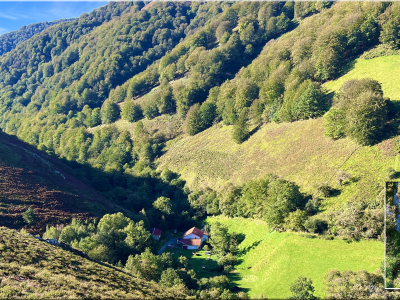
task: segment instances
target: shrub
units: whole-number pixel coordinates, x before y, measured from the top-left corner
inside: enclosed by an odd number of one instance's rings
[[[311,218],[307,220],[306,220],[304,224],[304,227],[311,233],[322,233],[326,230],[328,226],[327,222],[316,218]]]
[[[23,214],[23,218],[25,222],[29,225],[36,223],[37,219],[37,217],[33,209],[32,208],[28,208]]]
[[[324,115],[325,123],[324,125],[325,129],[325,136],[329,137],[333,139],[337,139],[341,138],[345,136],[344,129],[345,131],[345,111],[342,109],[340,109],[333,107]]]
[[[291,293],[292,291],[292,296],[287,299],[317,299],[317,297],[313,295],[315,289],[312,284],[312,280],[305,277],[300,276],[291,284],[290,289]]]
[[[240,144],[247,139],[249,135],[248,114],[248,108],[243,108],[235,125],[233,133],[233,138],[236,143]]]
[[[289,213],[289,216],[285,218],[284,228],[296,231],[301,231],[305,229],[304,224],[304,223],[307,219],[307,215],[306,212],[298,209],[294,212]]]
[[[325,126],[325,135],[335,139],[341,137],[348,136],[355,140],[359,145],[370,145],[378,141],[382,136],[384,127],[388,118],[388,106],[390,106],[390,100],[384,98],[381,86],[376,80],[366,78],[359,80],[354,79],[348,81],[342,85],[339,93],[335,99],[335,106],[325,116],[326,123]]]

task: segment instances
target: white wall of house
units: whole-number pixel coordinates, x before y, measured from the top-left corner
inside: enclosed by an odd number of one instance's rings
[[[186,235],[188,236],[183,237],[183,239],[200,239],[200,237],[192,233],[193,234]]]

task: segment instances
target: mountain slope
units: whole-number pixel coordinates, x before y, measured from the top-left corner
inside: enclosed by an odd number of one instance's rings
[[[7,226],[13,228],[19,228],[25,225],[20,215],[29,207],[33,208],[39,219],[37,223],[29,227],[33,233],[43,232],[47,224],[57,224],[61,222],[68,222],[72,217],[80,218],[99,217],[110,211],[114,212],[122,209],[118,206],[107,200],[87,183],[76,177],[73,170],[59,160],[40,151],[14,137],[9,136],[0,131],[0,226]]]
[[[31,236],[20,233],[0,226],[0,298],[26,297],[33,298],[57,298],[61,297],[78,298],[97,298],[162,299],[187,298],[184,292],[163,287],[154,282],[147,282],[131,276],[116,268],[106,264],[94,262],[57,247],[38,240]]]
[[[42,22],[28,25],[22,27],[16,31],[9,32],[0,36],[0,56],[8,52],[17,47],[17,45],[32,37],[34,35],[53,25],[63,22],[68,22],[74,19],[61,19],[63,20],[58,20],[50,22]]]
[[[247,141],[239,145],[234,142],[232,138],[233,126],[224,126],[216,125],[194,136],[186,136],[169,142],[165,153],[160,159],[159,169],[166,167],[182,175],[191,188],[198,189],[209,187],[220,191],[227,183],[242,184],[249,180],[264,176],[269,173],[281,176],[298,184],[303,192],[313,194],[321,185],[328,184],[340,191],[339,195],[330,198],[329,203],[330,208],[338,207],[346,201],[357,201],[361,199],[373,200],[382,188],[381,183],[387,179],[387,169],[394,166],[396,155],[393,140],[390,139],[371,147],[360,147],[348,138],[334,141],[324,136],[323,118],[287,123],[262,125]],[[352,174],[354,181],[340,187],[336,184],[336,177],[340,169]]]

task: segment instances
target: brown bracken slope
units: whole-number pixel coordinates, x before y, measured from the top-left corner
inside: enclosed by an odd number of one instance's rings
[[[0,132],[0,226],[18,229],[25,226],[31,232],[36,234],[44,231],[46,225],[69,222],[71,218],[89,218],[100,217],[106,213],[114,212],[123,210],[93,189],[88,182],[75,176],[73,170],[61,161],[36,149],[12,136]],[[21,216],[30,206],[38,217],[38,222],[28,227]]]

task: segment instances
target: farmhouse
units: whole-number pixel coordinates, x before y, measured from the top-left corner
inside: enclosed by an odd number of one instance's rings
[[[161,230],[157,228],[153,228],[149,230],[151,231],[150,232],[152,236],[155,240],[159,240],[159,239],[161,236],[162,230]]]
[[[195,250],[201,248],[202,243],[206,240],[209,235],[208,233],[201,230],[195,227],[193,227],[184,233],[184,235],[178,241],[178,243],[182,244],[182,248],[184,249]]]

